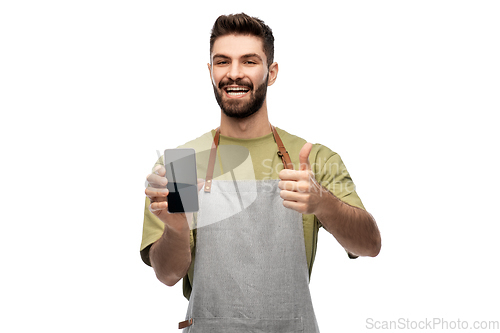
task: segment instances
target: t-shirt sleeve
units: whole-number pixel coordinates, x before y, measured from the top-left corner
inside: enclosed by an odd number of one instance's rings
[[[347,204],[365,210],[365,208],[355,189],[355,185],[347,169],[340,156],[326,147],[318,145],[318,151],[313,168],[317,182],[327,189],[338,198]],[[346,251],[350,259],[354,259],[358,257]]]
[[[338,154],[323,146],[320,146],[314,164],[315,168],[313,168],[317,182],[326,188],[338,198],[349,205],[363,209],[365,209],[356,191],[354,183],[346,167],[341,158]]]

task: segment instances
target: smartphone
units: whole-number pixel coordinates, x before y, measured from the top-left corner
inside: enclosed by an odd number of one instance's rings
[[[167,197],[168,207],[168,212],[172,213],[189,212],[195,212],[199,211],[198,200],[197,177],[196,166],[195,149],[166,149],[164,152],[164,163],[166,171],[166,177],[168,181],[167,188],[170,191]]]

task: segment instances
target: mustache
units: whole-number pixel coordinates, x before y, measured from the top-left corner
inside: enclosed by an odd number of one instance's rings
[[[253,85],[251,82],[247,82],[240,79],[236,80],[226,79],[228,80],[221,80],[219,83],[219,89],[222,89],[227,86],[234,85],[242,86],[246,87],[250,89],[253,89]]]

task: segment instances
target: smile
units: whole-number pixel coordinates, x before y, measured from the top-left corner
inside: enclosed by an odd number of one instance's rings
[[[248,94],[250,90],[248,87],[234,86],[228,86],[223,89],[228,97],[231,98],[239,98],[243,97]]]

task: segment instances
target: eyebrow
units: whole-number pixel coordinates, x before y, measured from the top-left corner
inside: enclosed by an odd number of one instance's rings
[[[244,59],[249,58],[255,57],[258,58],[261,62],[263,61],[261,56],[256,53],[249,53],[244,55],[240,57]],[[230,59],[231,58],[227,56],[222,54],[215,54],[213,57],[213,59],[218,58],[226,59]]]

